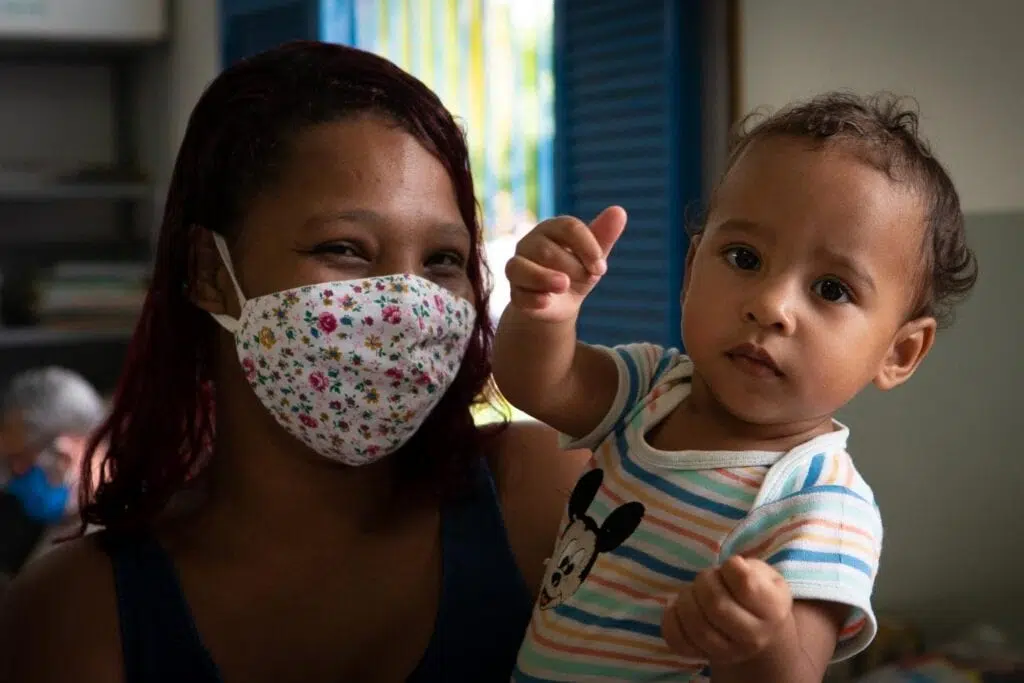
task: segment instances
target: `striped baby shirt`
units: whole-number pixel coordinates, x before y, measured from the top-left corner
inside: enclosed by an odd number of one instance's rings
[[[660,451],[647,444],[644,436],[688,396],[693,366],[685,354],[646,343],[606,349],[618,365],[618,392],[612,407],[596,430],[578,441],[562,438],[566,448],[589,448],[595,452],[586,471],[575,485],[512,678],[517,683],[560,681],[705,681],[710,672],[671,653],[661,635],[662,612],[680,590],[702,570],[716,566],[735,553],[767,561],[786,578],[795,599],[833,601],[852,607],[837,644],[834,661],[852,656],[868,645],[877,630],[870,600],[881,548],[882,524],[872,492],[856,470],[846,450],[848,429],[836,422],[836,431],[812,439],[788,452]]]

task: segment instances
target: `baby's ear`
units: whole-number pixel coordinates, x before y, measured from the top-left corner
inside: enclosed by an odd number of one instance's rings
[[[933,346],[937,325],[935,318],[926,316],[909,321],[903,325],[894,337],[893,342],[874,381],[875,385],[883,391],[888,391],[906,382],[914,373]]]
[[[684,280],[681,293],[681,298],[684,297],[689,286],[691,269],[702,235],[699,233],[691,236],[686,258],[684,270]]]

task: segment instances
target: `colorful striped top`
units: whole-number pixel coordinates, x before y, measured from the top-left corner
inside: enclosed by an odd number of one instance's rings
[[[786,578],[796,599],[833,601],[852,607],[837,644],[834,662],[854,655],[868,645],[877,631],[870,600],[881,548],[882,524],[872,491],[857,472],[846,450],[848,429],[837,423],[835,431],[810,440],[788,452],[696,451],[670,452],[653,449],[643,437],[689,395],[692,364],[683,354],[644,343],[609,349],[619,369],[619,389],[611,410],[596,431],[577,441],[562,440],[567,447],[593,449],[594,455],[587,470],[575,486],[512,679],[521,683],[556,681],[703,681],[710,672],[671,653],[661,635],[662,613],[682,587],[702,571],[735,554],[757,557],[771,564]]]

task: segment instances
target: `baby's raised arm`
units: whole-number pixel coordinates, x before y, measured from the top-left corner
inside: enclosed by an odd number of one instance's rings
[[[625,227],[626,214],[620,207],[610,207],[601,213],[589,227],[573,217],[558,217],[541,223],[522,239],[505,270],[511,286],[511,302],[501,318],[496,337],[493,363],[495,380],[504,396],[515,406],[533,417],[574,438],[584,437],[598,427],[614,401],[618,384],[616,364],[610,356],[577,340],[576,324],[581,304],[605,272],[607,255]]]

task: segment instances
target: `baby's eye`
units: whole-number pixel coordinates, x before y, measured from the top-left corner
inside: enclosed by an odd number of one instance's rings
[[[746,247],[738,246],[734,246],[726,249],[723,253],[724,259],[734,267],[743,270],[757,270],[761,264],[759,257],[754,251]]]
[[[812,286],[812,291],[827,302],[834,303],[850,303],[852,298],[848,287],[839,280],[835,278],[824,278],[815,282]]]

